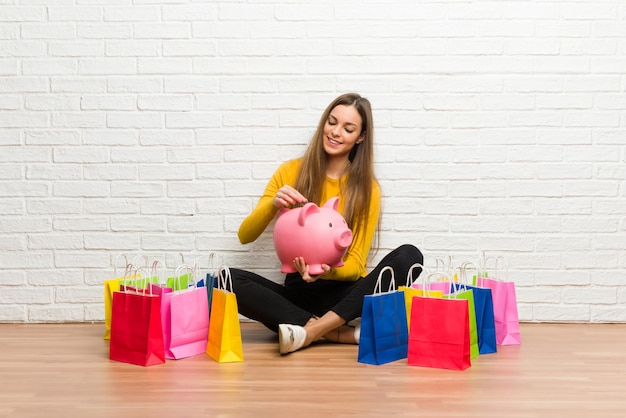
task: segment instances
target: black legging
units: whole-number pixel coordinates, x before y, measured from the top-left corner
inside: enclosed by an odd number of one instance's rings
[[[364,295],[372,294],[380,272],[385,266],[390,266],[394,271],[396,286],[404,285],[410,268],[416,263],[423,264],[423,255],[414,245],[406,244],[395,249],[385,256],[381,261],[370,273],[356,281],[318,280],[312,283],[306,283],[298,273],[287,274],[284,285],[276,283],[251,272],[234,268],[230,269],[234,292],[237,297],[239,312],[248,318],[259,321],[272,330],[277,331],[279,324],[287,323],[304,326],[313,316],[321,316],[329,311],[333,311],[347,322],[361,316]],[[391,276],[385,272],[381,281],[383,291],[387,291]],[[421,269],[414,269],[413,280],[421,273]]]

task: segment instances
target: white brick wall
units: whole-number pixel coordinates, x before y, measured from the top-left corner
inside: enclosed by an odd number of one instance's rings
[[[453,254],[455,261],[476,260],[481,253],[506,256],[510,266],[508,277],[517,283],[520,317],[526,321],[626,322],[626,31],[626,3],[615,0],[474,1],[470,2],[375,0],[357,2],[146,0],[9,0],[0,2],[0,322],[102,321],[102,282],[113,275],[113,261],[118,253],[171,257],[203,255],[215,250],[226,264],[257,270],[279,281],[270,233],[248,246],[239,245],[235,232],[280,161],[301,155],[324,106],[339,93],[356,90],[372,100],[376,125],[376,166],[385,199],[381,249],[374,262],[391,248],[407,241],[418,245],[428,257]]]

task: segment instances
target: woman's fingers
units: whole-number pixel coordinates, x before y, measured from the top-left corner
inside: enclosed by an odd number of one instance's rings
[[[305,262],[303,257],[296,257],[293,262],[294,266],[302,277],[303,280],[310,283],[316,281],[319,276],[311,276],[309,273],[309,267]]]
[[[293,262],[294,262],[294,266],[303,277],[305,275],[303,274],[308,274],[308,267],[305,262],[303,258],[304,257],[296,257]]]
[[[309,275],[309,267],[306,263],[303,257],[296,257],[293,261],[294,266],[302,277],[303,281],[310,283],[314,282],[320,278],[323,274],[317,275]],[[322,264],[322,268],[325,273],[331,271],[331,266],[324,264]]]
[[[278,209],[288,207],[307,202],[307,199],[299,192],[294,188],[288,185],[285,185],[278,190],[275,196],[274,200],[274,204]]]

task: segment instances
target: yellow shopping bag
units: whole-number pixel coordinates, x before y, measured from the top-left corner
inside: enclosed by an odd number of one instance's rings
[[[429,276],[426,274],[424,266],[418,263],[414,263],[409,269],[405,286],[399,286],[397,291],[403,291],[406,308],[407,322],[408,328],[410,331],[410,325],[412,302],[414,296],[424,296],[425,294],[424,288],[428,289],[427,283],[425,283]],[[414,282],[413,275],[413,269],[418,268],[422,269],[424,280],[424,284],[421,289],[419,288],[412,287]],[[432,290],[430,291],[426,291],[430,297],[443,297],[443,292],[439,290]]]
[[[105,332],[103,338],[106,340],[110,340],[111,325],[112,317],[112,303],[114,291],[115,292],[126,289],[121,289],[125,278],[128,278],[134,287],[143,289],[147,289],[150,282],[154,283],[158,283],[158,277],[155,272],[158,261],[155,261],[152,266],[152,278],[147,277],[142,281],[135,280],[140,277],[135,262],[129,263],[125,254],[118,254],[115,259],[114,264],[114,278],[112,279],[105,280],[104,285],[105,319]],[[123,276],[118,275],[117,269],[118,267],[118,260],[121,256],[124,258],[125,271]]]
[[[217,287],[213,289],[209,328],[209,332],[206,352],[209,356],[218,362],[239,362],[243,361],[243,354],[241,333],[236,296],[232,291],[232,281],[228,267],[221,267],[218,272]],[[226,288],[230,283],[230,291]]]
[[[119,254],[114,261],[114,279],[105,280],[104,285],[105,318],[105,327],[104,340],[110,340],[112,313],[112,301],[114,292],[120,291],[120,283],[123,282],[124,278],[129,272],[132,265],[128,263],[126,256],[122,254]],[[117,261],[120,256],[124,258],[125,262],[125,271],[124,276],[118,276],[117,269]]]
[[[111,328],[112,312],[112,303],[113,293],[120,290],[120,278],[113,278],[115,279],[106,280],[104,283],[104,289],[105,311],[105,328],[104,339],[109,341],[110,337]]]

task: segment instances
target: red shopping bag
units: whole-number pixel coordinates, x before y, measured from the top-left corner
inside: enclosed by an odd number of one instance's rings
[[[471,366],[470,353],[470,338],[468,301],[464,299],[446,299],[417,296],[413,298],[411,316],[411,322],[408,347],[408,365],[457,370],[465,370]]]
[[[137,290],[128,290],[128,286],[124,286],[124,291],[114,292],[112,303],[112,313],[110,347],[110,359],[117,361],[144,366],[160,364],[165,362],[163,339],[160,311],[161,300],[159,295],[152,294],[149,289]]]
[[[521,344],[521,339],[515,287],[515,282],[507,281],[505,276],[501,279],[497,277],[494,278],[480,277],[476,280],[477,286],[491,289],[493,302],[496,340],[497,345],[517,345]],[[504,267],[506,271],[506,260],[502,257],[495,257],[497,275],[501,274],[498,265],[500,261],[504,262]],[[485,259],[485,267],[487,264],[489,259]]]

